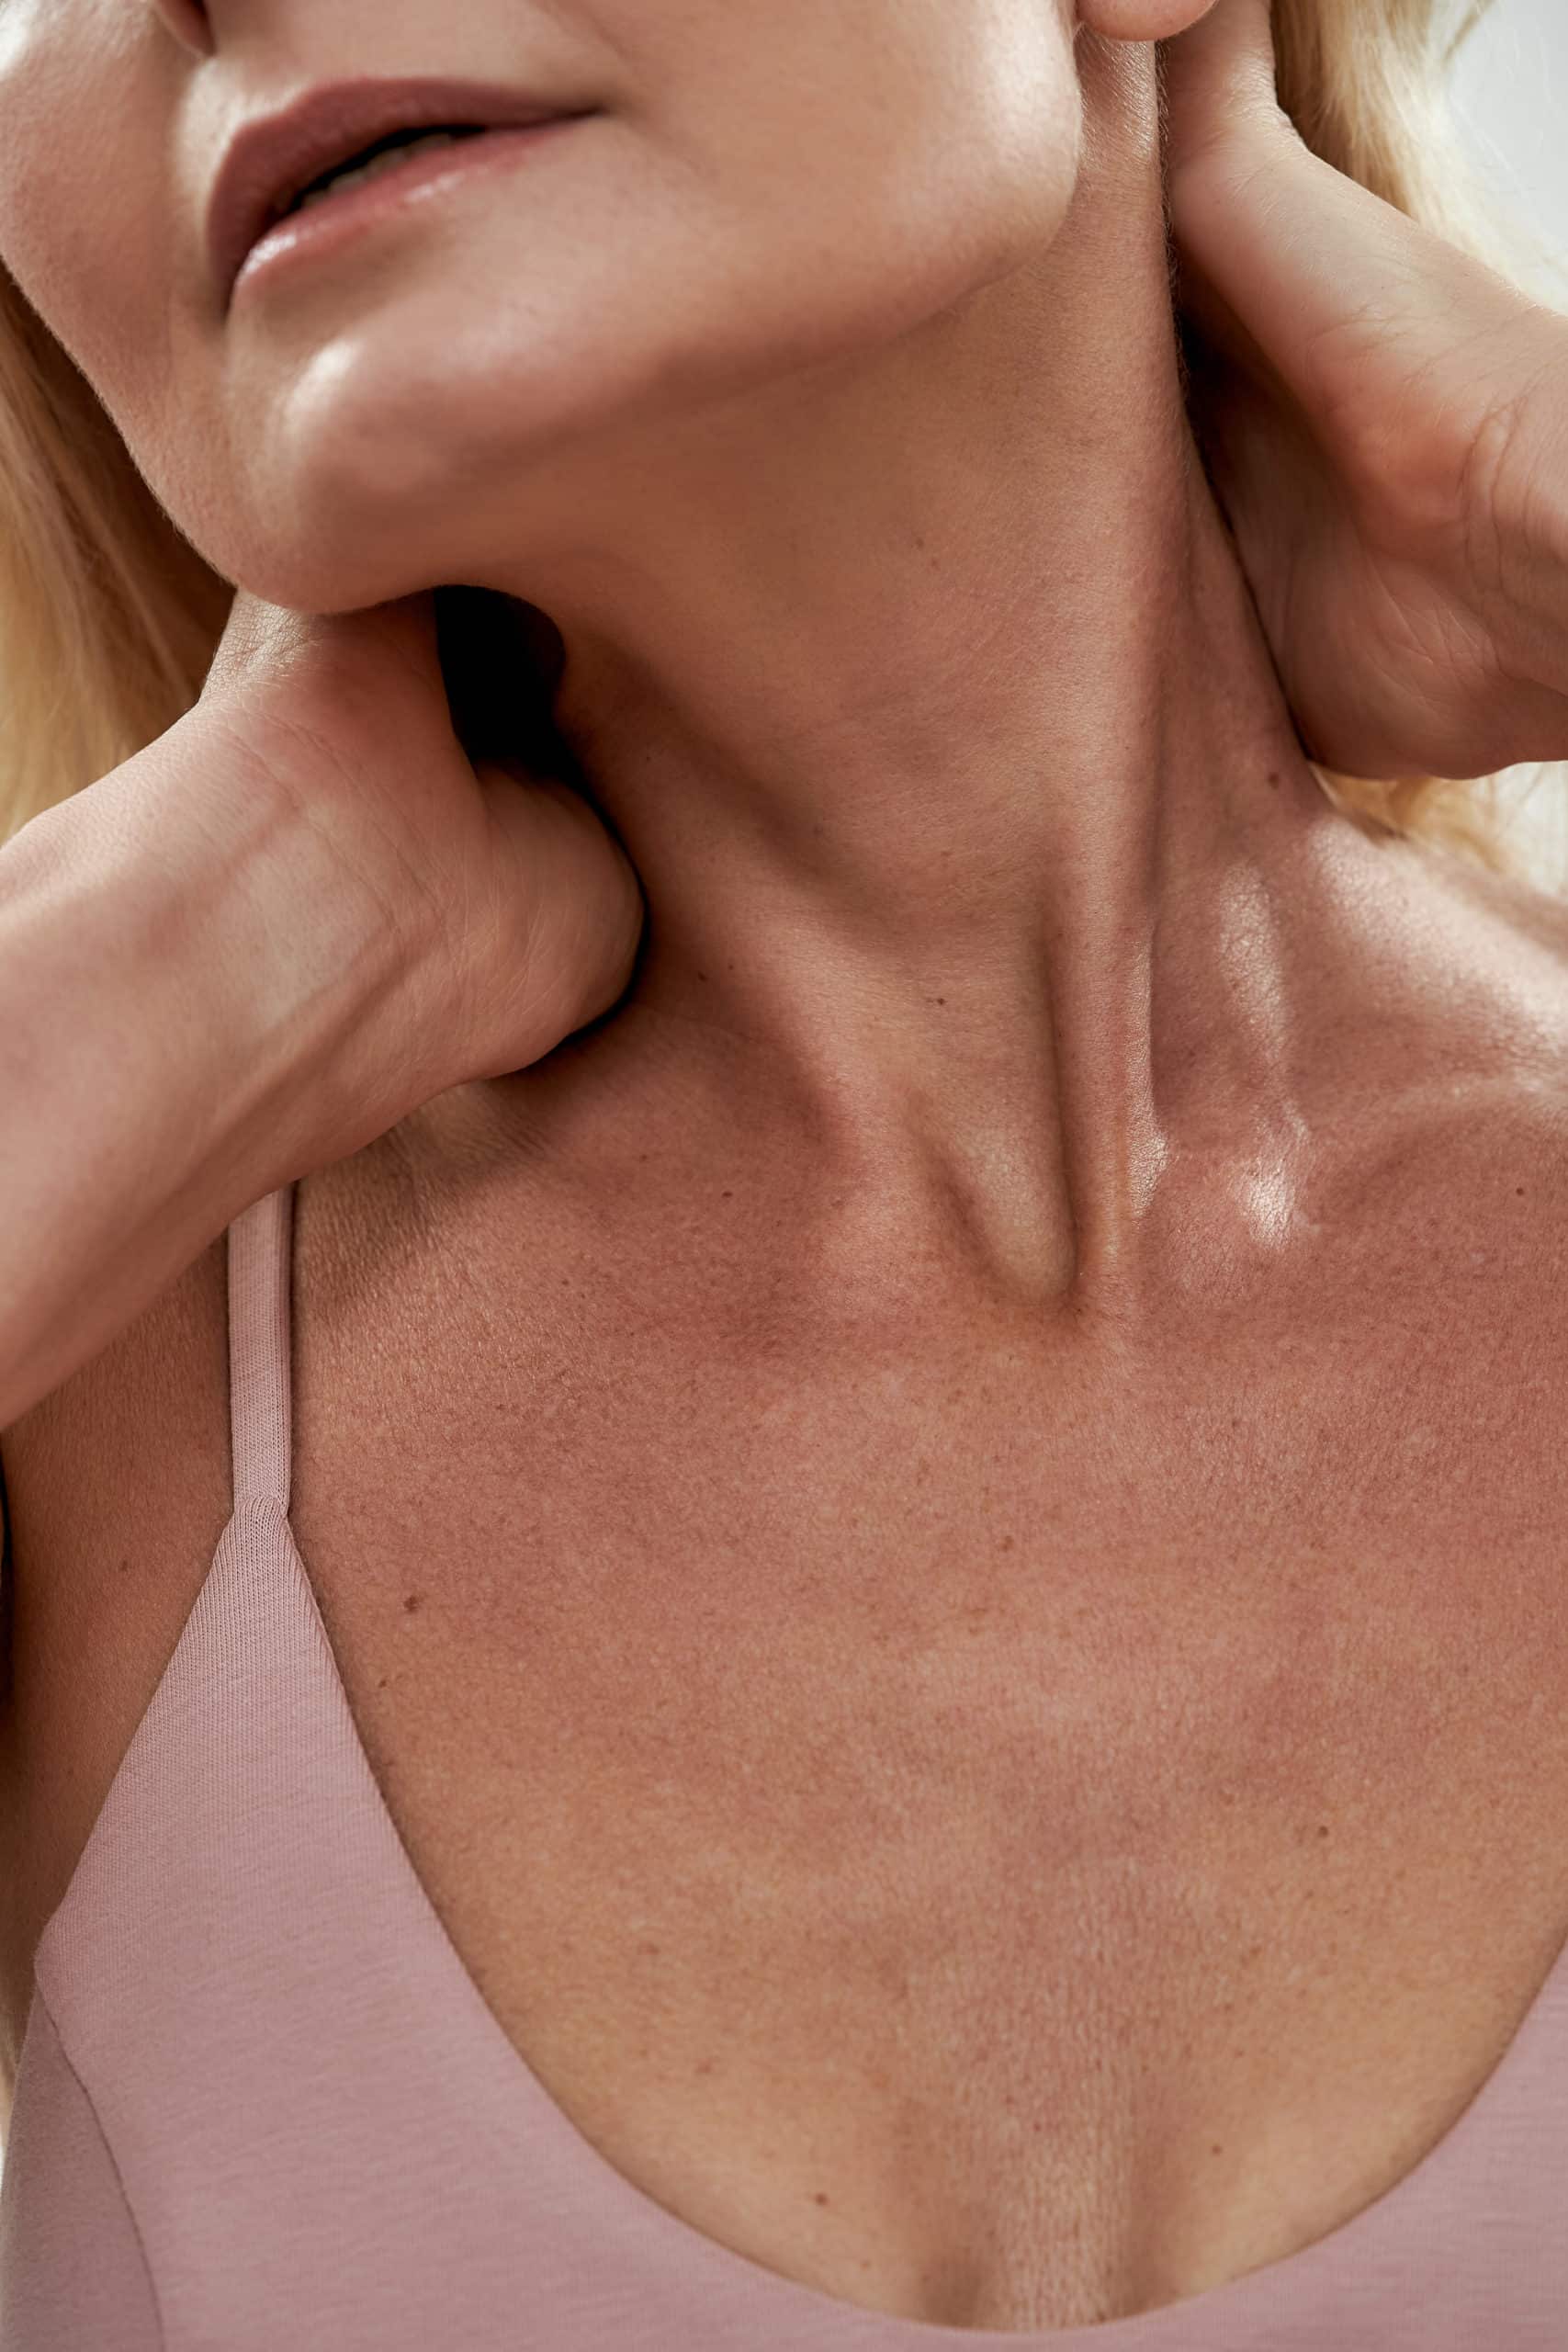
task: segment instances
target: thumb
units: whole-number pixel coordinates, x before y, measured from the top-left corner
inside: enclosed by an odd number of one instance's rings
[[[624,849],[583,797],[559,778],[532,774],[514,761],[484,760],[475,769],[488,820],[482,867],[462,894],[463,936],[458,955],[469,982],[465,1076],[501,1077],[529,1066],[618,1001],[628,985],[641,945],[647,912],[638,877]]]

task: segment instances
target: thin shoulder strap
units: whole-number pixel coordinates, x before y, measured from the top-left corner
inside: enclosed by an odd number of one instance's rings
[[[228,1228],[228,1303],[233,1502],[236,1510],[251,1500],[272,1499],[288,1510],[290,1491],[291,1429],[290,1292],[294,1187],[292,1183],[262,1198],[237,1216]]]

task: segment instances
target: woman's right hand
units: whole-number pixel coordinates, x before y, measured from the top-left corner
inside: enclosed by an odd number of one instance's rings
[[[414,986],[401,994],[400,1050],[420,1073],[421,1100],[459,1083],[522,1069],[611,1007],[626,987],[640,939],[645,910],[634,868],[587,801],[560,780],[529,774],[517,761],[471,760],[457,734],[439,655],[434,600],[429,593],[341,616],[303,616],[240,592],[189,726],[207,746],[219,734],[250,774],[257,763],[342,864],[345,888],[404,940]]]

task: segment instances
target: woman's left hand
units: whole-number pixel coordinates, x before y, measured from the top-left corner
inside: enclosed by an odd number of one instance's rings
[[[1425,773],[1464,779],[1526,761],[1568,757],[1568,322],[1315,156],[1277,102],[1269,0],[1216,0],[1206,17],[1162,48],[1168,98],[1168,174],[1180,306],[1195,328],[1193,383],[1209,473],[1232,528],[1287,698],[1309,755],[1329,770],[1377,778]]]

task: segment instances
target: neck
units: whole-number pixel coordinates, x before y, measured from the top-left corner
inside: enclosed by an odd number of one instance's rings
[[[1298,1042],[1297,1003],[1322,972],[1325,832],[1343,831],[1303,759],[1183,413],[1155,153],[1148,140],[1086,172],[1073,212],[1046,255],[873,355],[826,363],[667,428],[607,473],[593,512],[619,517],[613,560],[591,529],[553,582],[497,580],[548,610],[567,648],[557,721],[639,872],[649,910],[647,952],[620,1025],[667,1074],[671,1056],[740,1085],[823,1145],[838,1185],[903,1201],[912,1226],[934,1232],[962,1197],[966,1232],[1007,1279],[1048,1291],[1129,1263],[1183,1133],[1275,1169],[1295,1126],[1286,1055]]]

